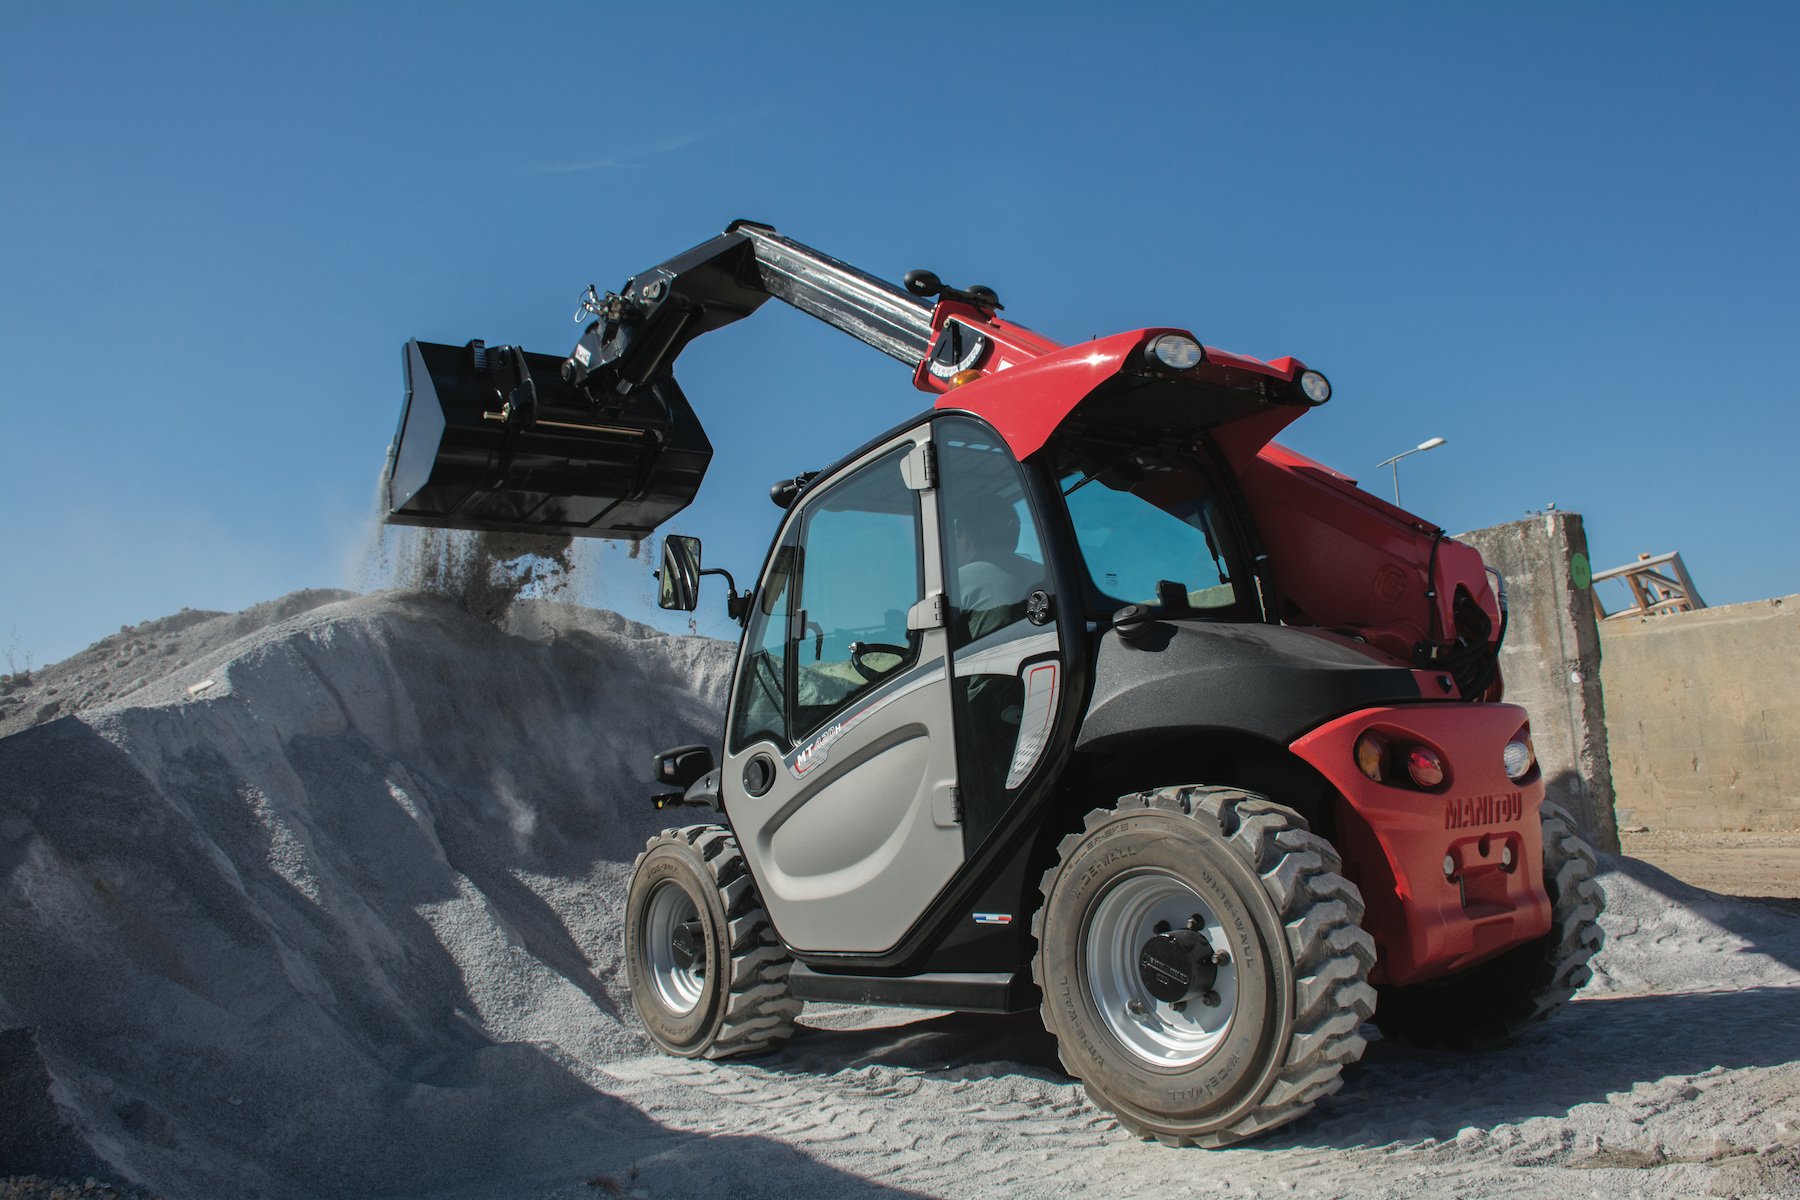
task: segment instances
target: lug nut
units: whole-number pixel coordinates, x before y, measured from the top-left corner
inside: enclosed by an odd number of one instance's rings
[[[1186,926],[1188,930],[1198,932],[1203,928],[1204,922],[1203,917],[1199,914],[1192,914],[1189,919]]]
[[[1171,928],[1170,922],[1166,921],[1158,920],[1153,927],[1153,932],[1158,935],[1169,932]]]
[[[1187,1000],[1181,1000],[1175,1002],[1171,1005],[1172,1009],[1177,1012],[1185,1012],[1187,1005]]]
[[[1128,1002],[1127,1007],[1128,1011],[1134,1016],[1143,1016],[1147,1011],[1145,1006],[1140,999],[1134,998]]]
[[[1215,966],[1223,966],[1230,963],[1231,957],[1228,951],[1224,949],[1220,949],[1213,954],[1212,961]]]
[[[1207,1007],[1218,1007],[1221,1003],[1221,998],[1217,991],[1209,990],[1202,994],[1200,998],[1203,1005]]]

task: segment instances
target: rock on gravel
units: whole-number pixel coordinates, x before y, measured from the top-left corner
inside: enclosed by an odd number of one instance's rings
[[[119,1185],[89,1177],[79,1182],[65,1179],[49,1179],[33,1175],[19,1175],[0,1179],[0,1200],[164,1200],[153,1193],[127,1185]]]

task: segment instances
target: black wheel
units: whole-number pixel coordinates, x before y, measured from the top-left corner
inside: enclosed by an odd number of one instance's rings
[[[1043,901],[1032,926],[1039,943],[1033,973],[1043,993],[1042,1013],[1066,1069],[1084,1082],[1091,1098],[1135,1132],[1171,1144],[1227,1145],[1292,1120],[1339,1087],[1341,1069],[1359,1059],[1366,1042],[1357,1029],[1373,1010],[1376,994],[1366,981],[1375,957],[1373,941],[1360,927],[1364,904],[1355,886],[1338,874],[1340,858],[1297,814],[1258,795],[1226,788],[1180,787],[1133,795],[1088,816],[1084,830],[1065,839],[1042,885]]]
[[[788,996],[787,978],[792,960],[776,937],[732,833],[717,825],[697,825],[663,832],[650,840],[635,862],[628,893],[626,920],[626,968],[633,1004],[650,1036],[668,1053],[686,1057],[721,1058],[770,1050],[790,1038],[802,1003]]]
[[[1431,1044],[1465,1047],[1494,1044],[1511,1039],[1558,1008],[1592,977],[1588,962],[1602,946],[1604,937],[1599,921],[1606,899],[1598,879],[1595,852],[1579,835],[1573,817],[1556,804],[1546,802],[1541,806],[1545,883],[1552,905],[1552,926],[1547,935],[1444,979],[1401,987],[1381,987],[1377,1023],[1384,1032]]]

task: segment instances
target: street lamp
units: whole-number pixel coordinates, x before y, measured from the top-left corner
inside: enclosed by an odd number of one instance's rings
[[[1440,437],[1433,437],[1413,448],[1392,457],[1377,464],[1377,468],[1391,465],[1393,469],[1394,495],[1394,502],[1397,507],[1400,503],[1400,497],[1398,481],[1398,461],[1409,455],[1434,449],[1445,444],[1447,439]]]

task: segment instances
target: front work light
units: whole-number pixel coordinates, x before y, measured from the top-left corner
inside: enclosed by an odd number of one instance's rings
[[[1179,334],[1164,334],[1153,339],[1147,349],[1151,365],[1158,365],[1173,370],[1187,370],[1196,366],[1203,360],[1204,352],[1199,343],[1191,337]]]
[[[1304,394],[1313,405],[1324,404],[1331,396],[1331,387],[1328,380],[1319,372],[1308,370],[1302,373],[1298,382]]]

